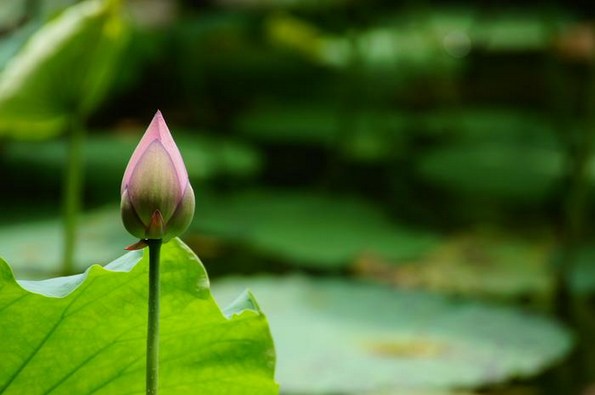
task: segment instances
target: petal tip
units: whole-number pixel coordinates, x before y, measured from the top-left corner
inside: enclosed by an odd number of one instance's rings
[[[161,126],[161,125],[165,125],[165,121],[162,112],[158,109],[155,113],[153,119],[151,123],[152,125],[155,121],[156,122]]]

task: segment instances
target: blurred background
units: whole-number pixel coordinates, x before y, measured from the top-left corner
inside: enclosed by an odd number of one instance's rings
[[[463,2],[364,0],[84,0],[5,0],[0,3],[0,172],[1,176],[0,255],[10,263],[18,279],[43,278],[82,271],[93,263],[105,264],[123,253],[123,247],[134,242],[121,226],[118,209],[120,181],[130,155],[156,110],[161,109],[184,157],[198,201],[194,222],[182,238],[202,259],[211,277],[215,295],[223,307],[246,287],[251,288],[268,317],[277,350],[277,378],[283,394],[526,395],[595,394],[595,264],[593,139],[595,132],[595,29],[589,2]]]

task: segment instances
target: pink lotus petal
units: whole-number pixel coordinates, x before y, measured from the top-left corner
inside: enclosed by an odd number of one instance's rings
[[[133,153],[125,171],[121,187],[121,213],[124,227],[134,236],[142,240],[128,247],[130,249],[143,248],[145,239],[160,239],[166,242],[186,230],[192,220],[194,214],[195,200],[193,190],[189,183],[187,171],[180,153],[160,112],[158,110]]]
[[[133,153],[125,171],[121,187],[121,193],[123,193],[136,166],[143,154],[153,141],[158,140],[169,155],[175,167],[179,182],[180,191],[182,192],[186,185],[188,179],[188,175],[180,152],[176,145],[159,109],[155,115],[146,131]]]
[[[144,224],[149,225],[153,214],[155,210],[160,210],[165,219],[169,219],[176,209],[182,196],[183,191],[180,190],[177,170],[169,154],[159,140],[153,140],[139,158],[125,189],[135,211]]]

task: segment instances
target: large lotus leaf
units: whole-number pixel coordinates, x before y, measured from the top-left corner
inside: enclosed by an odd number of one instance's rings
[[[229,300],[249,283],[270,320],[277,351],[277,378],[284,392],[304,394],[410,394],[452,389],[471,388],[534,375],[564,357],[571,347],[571,339],[567,331],[554,321],[508,307],[498,307],[471,301],[453,300],[440,295],[393,289],[375,284],[338,279],[309,279],[302,277],[261,277],[221,279],[213,284],[213,292],[221,300]]]
[[[119,0],[88,0],[70,7],[48,22],[33,35],[14,58],[8,63],[0,76],[0,132],[19,138],[42,138],[56,134],[64,130],[71,114],[85,115],[99,103],[106,91],[113,76],[118,59],[126,42],[127,29],[120,11],[121,5]]]
[[[393,225],[379,210],[363,201],[349,198],[338,199],[321,195],[284,192],[253,192],[226,197],[203,196],[201,203],[202,208],[200,221],[195,221],[193,229],[225,238],[244,242],[268,254],[280,256],[297,264],[331,269],[335,269],[347,266],[362,255],[371,255],[393,260],[410,259],[420,256],[435,244],[436,239],[434,235]]]
[[[365,257],[359,260],[356,267],[358,274],[402,287],[426,289],[443,293],[462,295],[505,298],[531,297],[544,299],[551,295],[553,288],[553,279],[551,275],[550,262],[553,244],[546,238],[538,239],[523,239],[484,232],[475,232],[446,237],[424,256],[409,262],[401,262],[397,265],[389,261],[378,260],[373,257]]]
[[[126,254],[105,267],[92,266],[84,274],[41,281],[15,281],[10,268],[4,261],[0,261],[0,361],[0,392],[4,394],[110,394],[144,394],[148,254],[138,251]],[[222,313],[210,293],[207,274],[197,257],[177,239],[163,246],[162,254],[161,348],[160,389],[162,394],[277,394],[278,390],[273,378],[275,354],[267,322],[250,293],[244,293]]]

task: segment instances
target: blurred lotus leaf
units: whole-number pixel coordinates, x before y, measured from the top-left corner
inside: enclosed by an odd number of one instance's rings
[[[474,232],[445,238],[433,249],[421,258],[408,262],[401,262],[397,264],[370,256],[359,259],[355,268],[360,275],[403,287],[425,289],[447,294],[500,298],[505,299],[527,297],[544,300],[550,296],[553,289],[553,278],[549,266],[553,245],[547,238],[530,240],[481,232]]]
[[[289,144],[294,143],[319,145],[334,149],[341,149],[349,159],[365,162],[370,161],[387,160],[394,156],[394,149],[403,147],[412,118],[401,112],[392,110],[363,110],[356,113],[346,114],[336,107],[321,103],[307,105],[294,103],[293,105],[262,105],[251,109],[238,119],[236,127],[241,134],[259,142]],[[345,129],[346,117],[349,123],[349,130]]]
[[[340,200],[321,195],[262,191],[253,193],[237,194],[231,197],[202,196],[199,220],[195,221],[193,230],[247,243],[264,253],[282,257],[296,264],[336,270],[347,266],[362,254],[373,254],[390,259],[411,259],[419,256],[430,249],[436,242],[436,237],[432,234],[393,225],[380,211],[360,200],[344,198]]]
[[[473,33],[474,39],[480,47],[488,51],[527,51],[547,49],[551,42],[551,36],[553,29],[564,19],[564,15],[552,25],[552,19],[534,12],[516,12],[508,10],[507,12],[495,13],[488,19],[477,21],[473,28]]]
[[[39,221],[29,221],[0,226],[0,235],[3,239],[1,255],[10,262],[13,270],[18,278],[42,278],[57,274],[61,269],[61,235],[62,223],[57,219],[48,219]],[[117,258],[121,253],[126,245],[130,244],[131,238],[122,226],[118,207],[109,207],[83,215],[77,232],[80,243],[75,261],[77,270],[82,271],[91,265],[100,262],[106,262]]]
[[[478,387],[536,375],[568,353],[572,343],[569,333],[560,325],[548,319],[504,307],[496,307],[472,301],[452,300],[440,295],[399,290],[373,284],[337,279],[314,280],[303,277],[248,277],[223,279],[213,284],[213,292],[221,300],[232,300],[239,290],[249,284],[269,318],[278,353],[277,379],[287,394],[412,394]]]
[[[0,76],[0,133],[16,138],[39,139],[52,136],[64,131],[71,115],[86,116],[98,105],[105,95],[116,70],[117,62],[127,42],[128,29],[121,13],[120,0],[86,0],[68,8],[49,21],[30,37],[24,46],[6,65]]]
[[[554,130],[544,118],[531,113],[508,109],[465,108],[465,109],[429,113],[423,120],[423,126],[430,135],[445,142],[428,149],[418,157],[419,172],[424,178],[451,191],[472,196],[489,196],[521,202],[535,202],[543,199],[553,192],[563,173],[563,153]]]
[[[533,202],[542,200],[553,192],[557,182],[562,173],[562,157],[558,151],[537,147],[525,147],[510,145],[484,143],[482,144],[459,144],[435,149],[422,157],[420,165],[420,169],[423,176],[445,188],[462,194],[501,197],[523,202]]]

